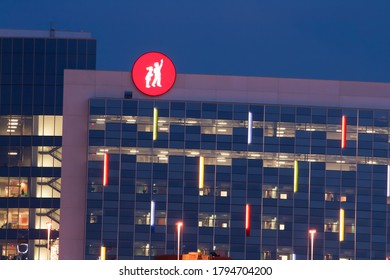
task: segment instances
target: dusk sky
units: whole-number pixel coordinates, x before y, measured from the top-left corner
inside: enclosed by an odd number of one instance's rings
[[[0,12],[0,29],[49,29],[51,24],[59,31],[89,31],[97,41],[97,69],[102,70],[112,70],[129,71],[137,57],[148,51],[160,51],[169,56],[175,64],[178,73],[279,77],[364,81],[390,82],[390,0],[193,0],[115,0],[111,1],[95,0],[2,0]]]

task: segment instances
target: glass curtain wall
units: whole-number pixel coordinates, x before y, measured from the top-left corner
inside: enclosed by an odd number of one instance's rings
[[[91,99],[90,104],[88,175],[86,231],[86,260],[99,258],[101,245],[107,247],[107,259],[151,259],[160,255],[202,251],[236,259],[306,259],[310,258],[310,230],[316,230],[313,252],[314,259],[386,259],[386,240],[387,204],[389,125],[389,111],[375,110],[217,103],[99,99]],[[182,245],[177,249],[177,222],[183,222]]]
[[[60,225],[60,213],[62,142],[62,105],[64,69],[95,69],[96,43],[95,39],[62,39],[54,38],[0,38],[0,245],[1,259],[58,259],[58,241]]]

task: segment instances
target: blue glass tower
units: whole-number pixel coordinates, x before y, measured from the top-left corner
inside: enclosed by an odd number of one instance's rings
[[[62,122],[64,69],[96,69],[96,40],[88,33],[53,31],[0,30],[0,251],[2,259],[41,259],[56,258],[58,248],[57,241],[60,225],[61,169]]]

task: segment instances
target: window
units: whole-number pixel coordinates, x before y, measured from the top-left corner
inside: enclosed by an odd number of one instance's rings
[[[280,199],[288,199],[288,197],[287,193],[280,193]]]
[[[346,218],[345,221],[345,233],[353,233],[351,234],[355,233],[356,229],[355,223],[354,219],[348,218]]]
[[[13,115],[15,116],[1,116],[0,119],[0,135],[32,135],[32,128],[33,126],[32,121],[32,117],[30,116],[24,116],[16,115],[18,116]]]
[[[331,254],[328,254],[324,255],[324,260],[333,260],[333,255]]]
[[[62,116],[46,116],[48,115],[42,116],[43,115],[34,117],[35,122],[37,117],[38,119],[38,135],[41,136],[62,136]]]
[[[230,188],[230,182],[217,182],[216,189],[216,196],[224,197],[228,197],[229,196]],[[228,178],[230,175],[231,174],[226,174],[226,178]],[[220,175],[223,176],[225,175]]]
[[[37,187],[36,188],[36,197],[48,197],[46,198],[53,197],[60,197],[61,189],[61,178],[51,177],[39,177],[35,179]]]
[[[136,193],[139,194],[146,194],[150,193],[149,187],[148,185],[148,181],[141,180],[137,180],[136,185]]]
[[[165,211],[161,211],[157,210],[155,214],[155,221],[156,225],[166,225],[166,213]]]
[[[32,149],[37,149],[38,156],[37,159],[37,166],[40,167],[61,167],[62,153],[62,147],[58,147],[38,146],[40,147],[35,147]]]
[[[326,232],[339,232],[339,224],[338,220],[334,219],[327,218],[329,219],[325,219],[324,230]]]
[[[136,212],[135,219],[135,223],[141,225],[150,225],[151,217],[151,215],[149,211],[145,210],[137,210]]]
[[[270,260],[271,258],[271,251],[269,250],[265,250],[262,252],[263,260]]]
[[[100,209],[91,209],[88,211],[89,213],[87,221],[88,223],[93,224],[101,223],[102,221],[102,214],[104,212]]]
[[[332,192],[326,192],[325,195],[325,201],[335,201],[335,194]]]
[[[9,228],[8,227],[8,222],[7,213],[7,209],[4,208],[0,208],[0,228],[3,229]]]
[[[277,218],[275,217],[270,217],[264,216],[263,221],[263,229],[274,230],[278,229],[277,228]]]
[[[17,255],[18,257],[17,246],[17,241],[8,239],[9,240],[1,240],[0,242],[0,246],[1,250],[0,252],[1,256],[5,256],[9,259],[16,259]]]
[[[228,228],[230,225],[230,217],[229,213],[219,213],[215,214],[203,213],[199,213],[199,217],[198,224],[199,227],[213,227]]]
[[[28,229],[29,225],[29,209],[25,208],[9,208],[7,212],[7,209],[0,209],[0,218],[1,228],[4,229]]]
[[[0,177],[0,197],[27,197],[29,194],[29,186],[27,178],[9,177]]]
[[[33,209],[30,211],[35,211],[35,228],[38,229],[47,229],[48,222],[49,223],[51,223],[51,229],[54,230],[58,230],[59,228],[59,219],[60,221],[59,209],[55,208],[35,208],[37,209]]]
[[[143,242],[135,242],[134,245],[134,256],[149,256],[150,254],[150,250],[151,248],[149,243]]]
[[[199,217],[198,224],[199,227],[215,227],[216,214],[203,213],[199,213]]]
[[[269,185],[265,185],[263,188],[263,198],[269,198],[276,199],[278,195],[278,187],[276,186]]]

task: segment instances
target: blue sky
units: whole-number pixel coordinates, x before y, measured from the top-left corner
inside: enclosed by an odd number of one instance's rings
[[[97,69],[130,71],[132,65],[138,56],[147,51],[160,51],[172,58],[179,73],[235,75],[367,81],[390,82],[390,0],[384,0],[194,0],[65,0],[2,0],[0,12],[0,28],[15,29],[49,29],[51,22],[58,30],[91,32],[98,42]]]

